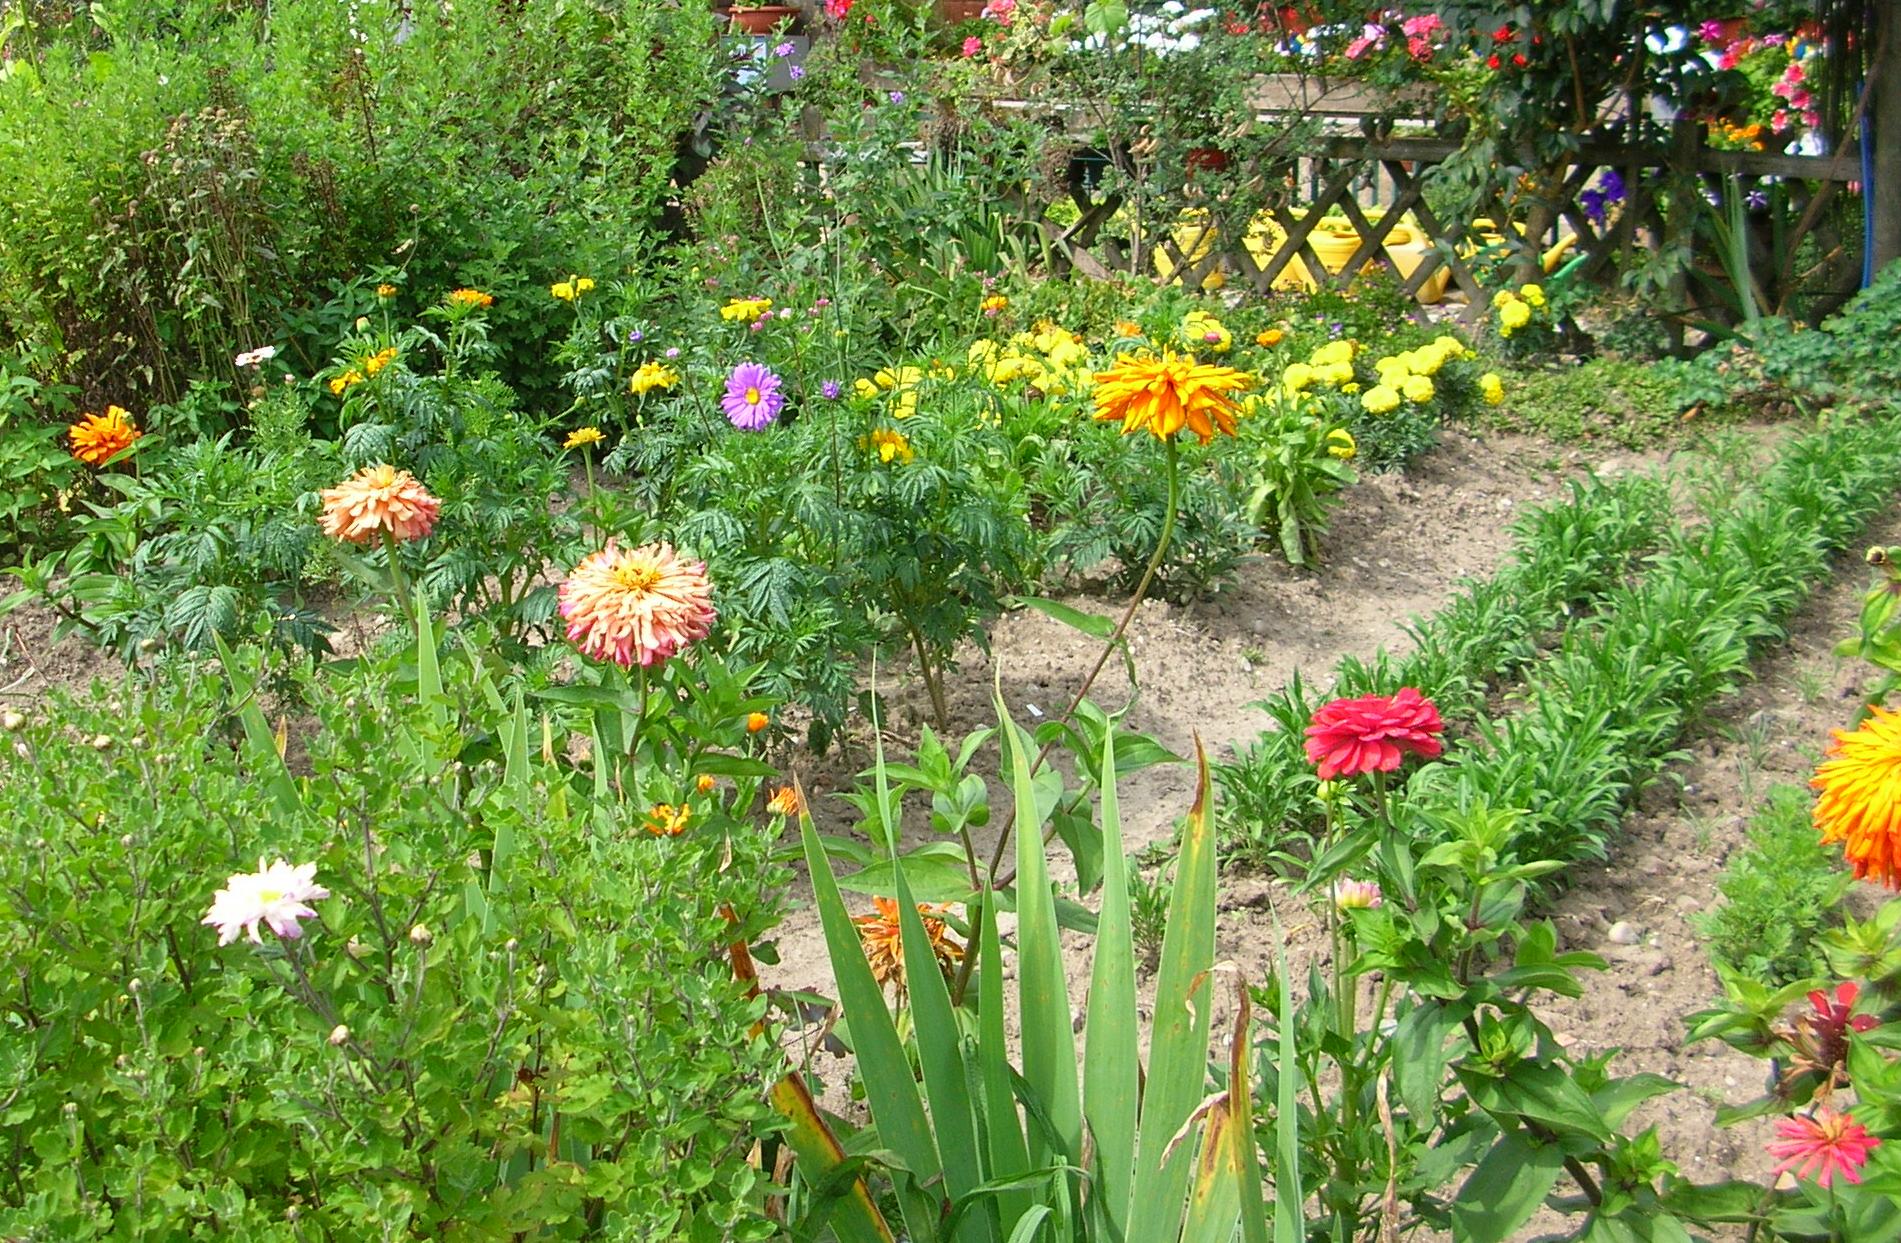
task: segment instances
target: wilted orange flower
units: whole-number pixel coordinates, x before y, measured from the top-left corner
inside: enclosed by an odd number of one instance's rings
[[[1228,393],[1249,386],[1252,377],[1232,368],[1198,364],[1192,355],[1179,355],[1165,349],[1159,358],[1149,355],[1122,355],[1115,367],[1095,375],[1096,419],[1122,422],[1124,434],[1146,429],[1161,440],[1169,440],[1185,427],[1207,444],[1217,429],[1232,436],[1238,409]]]
[[[1901,715],[1873,706],[1870,717],[1855,731],[1833,731],[1833,740],[1810,785],[1821,792],[1811,814],[1824,844],[1840,842],[1857,878],[1873,880],[1892,889],[1901,889]]]
[[[874,913],[853,918],[874,979],[882,986],[895,983],[899,996],[905,991],[905,977],[901,948],[898,906],[893,898],[873,897]],[[939,968],[948,973],[963,956],[964,948],[951,938],[942,919],[937,917],[945,908],[920,904],[917,908]]]
[[[559,614],[568,621],[567,636],[587,656],[627,667],[654,665],[709,634],[716,615],[704,563],[682,560],[668,543],[653,543],[630,550],[619,549],[611,539],[606,548],[583,559],[559,588]]]
[[[127,411],[115,405],[109,405],[104,414],[89,414],[69,427],[72,456],[89,466],[98,467],[134,443],[142,434],[132,421]]]
[[[1118,337],[1127,338],[1137,338],[1143,336],[1143,330],[1138,322],[1127,320],[1117,320],[1114,325],[1114,332]]]
[[[690,808],[683,803],[677,807],[669,804],[656,804],[650,809],[648,821],[644,827],[651,834],[658,836],[676,836],[683,832],[687,826],[690,816]]]
[[[494,301],[493,296],[478,290],[466,288],[459,288],[446,295],[445,301],[455,306],[479,308],[486,308],[492,305]]]
[[[768,715],[762,712],[751,712],[746,719],[746,728],[749,733],[757,733],[766,728],[770,722]]]
[[[771,812],[789,817],[796,817],[804,811],[804,803],[795,786],[788,785],[777,788],[766,808]]]
[[[384,463],[365,468],[341,484],[319,493],[323,508],[319,519],[325,535],[348,542],[365,545],[387,532],[400,542],[426,537],[435,523],[441,504],[412,474]]]

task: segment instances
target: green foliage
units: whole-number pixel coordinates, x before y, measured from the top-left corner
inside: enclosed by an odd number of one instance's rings
[[[1750,824],[1747,847],[1729,863],[1716,884],[1724,902],[1699,920],[1699,931],[1708,938],[1710,955],[1719,966],[1747,975],[1773,987],[1818,978],[1826,974],[1819,938],[1835,922],[1837,905],[1851,881],[1832,851],[1821,845],[1810,819],[1811,795],[1799,786],[1780,785],[1770,788],[1766,802]]]
[[[11,1001],[0,1056],[10,1071],[13,1187],[0,1227],[15,1235],[66,1238],[213,1234],[262,1239],[538,1234],[574,1238],[766,1238],[760,1176],[745,1154],[772,1122],[762,1098],[779,1058],[751,1029],[763,1009],[727,969],[720,947],[764,928],[781,874],[767,863],[767,838],[743,817],[750,781],[734,797],[695,796],[688,831],[672,838],[646,831],[643,802],[691,771],[646,769],[638,787],[595,783],[531,742],[532,724],[470,657],[426,646],[339,679],[299,673],[300,720],[280,761],[262,713],[244,692],[263,672],[253,655],[233,658],[236,699],[204,667],[38,711],[0,756],[0,805],[9,834],[0,941],[33,988]],[[202,920],[216,889],[263,858],[310,864],[328,892],[298,937],[222,946]],[[680,708],[672,728],[715,742],[691,707]]]
[[[1349,436],[1302,409],[1300,401],[1271,397],[1245,420],[1238,435],[1248,459],[1252,486],[1246,503],[1249,518],[1266,529],[1278,530],[1283,551],[1293,565],[1306,565],[1313,557],[1329,510],[1338,503],[1339,490],[1357,481],[1357,476],[1346,463],[1355,455],[1355,444]]]
[[[1510,431],[1531,432],[1560,443],[1607,441],[1627,450],[1642,451],[1670,442],[1683,429],[1678,414],[1685,405],[1682,388],[1669,372],[1651,363],[1596,357],[1559,368],[1520,369],[1508,375],[1508,398],[1501,406],[1480,406],[1472,416],[1481,425]]]

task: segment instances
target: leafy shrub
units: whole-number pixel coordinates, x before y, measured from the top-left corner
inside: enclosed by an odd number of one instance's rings
[[[639,789],[589,781],[531,743],[531,721],[468,659],[419,663],[412,652],[338,680],[301,679],[310,714],[291,734],[292,778],[249,691],[260,667],[242,654],[234,663],[236,702],[202,664],[37,712],[0,754],[0,806],[7,828],[0,944],[28,988],[10,1000],[0,1050],[9,1083],[12,1186],[0,1228],[23,1237],[404,1237],[429,1235],[724,1239],[768,1237],[748,1150],[768,1121],[762,1088],[776,1072],[776,1050],[749,1032],[762,1011],[723,962],[724,944],[759,933],[772,916],[767,837],[734,815],[753,791],[692,796],[692,822],[679,837],[649,832],[641,796],[691,773],[645,770]],[[298,937],[225,945],[201,922],[225,878],[278,858],[312,864],[324,897]]]
[[[1810,818],[1811,794],[1799,786],[1779,785],[1770,788],[1766,801],[1749,826],[1747,848],[1732,859],[1716,883],[1723,903],[1697,920],[1699,932],[1709,939],[1709,952],[1716,963],[1774,987],[1824,977],[1828,969],[1819,938],[1836,922],[1835,907],[1852,881],[1831,851],[1820,844]]]

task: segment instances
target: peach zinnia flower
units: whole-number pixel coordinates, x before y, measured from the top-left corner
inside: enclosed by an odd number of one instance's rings
[[[1857,878],[1871,879],[1892,889],[1901,889],[1901,715],[1873,706],[1870,717],[1853,731],[1832,731],[1834,739],[1810,784],[1820,792],[1811,816],[1824,844],[1844,842],[1844,853]]]
[[[631,550],[621,550],[610,540],[606,548],[583,559],[559,588],[559,614],[568,621],[567,637],[587,656],[630,668],[636,664],[645,667],[662,661],[709,634],[716,615],[704,563],[682,560],[668,543],[653,543]]]
[[[1779,1121],[1775,1128],[1781,1138],[1765,1145],[1769,1155],[1783,1159],[1772,1173],[1792,1171],[1800,1178],[1813,1178],[1820,1187],[1828,1189],[1837,1173],[1848,1184],[1860,1183],[1860,1171],[1872,1150],[1883,1142],[1851,1117],[1822,1105],[1811,1117],[1796,1116]]]
[[[1239,408],[1227,394],[1250,386],[1252,377],[1232,368],[1197,364],[1195,357],[1164,350],[1160,357],[1124,355],[1113,368],[1095,375],[1096,419],[1122,422],[1124,434],[1146,429],[1159,439],[1169,440],[1185,427],[1207,444],[1218,430],[1232,436]]]
[[[104,414],[89,414],[69,427],[73,457],[89,466],[98,467],[139,439],[142,434],[132,421],[127,411],[115,405],[110,405]]]
[[[894,984],[899,995],[905,991],[905,975],[901,947],[901,927],[896,900],[886,897],[873,897],[874,912],[854,918],[862,946],[875,979],[882,986]],[[922,920],[933,954],[942,970],[948,974],[962,958],[965,949],[950,938],[943,920],[937,917],[944,908],[919,904],[917,910]]]
[[[325,489],[319,495],[323,505],[320,521],[324,534],[350,543],[367,544],[386,532],[400,542],[426,537],[435,523],[441,504],[412,474],[384,463],[365,468],[335,488]]]

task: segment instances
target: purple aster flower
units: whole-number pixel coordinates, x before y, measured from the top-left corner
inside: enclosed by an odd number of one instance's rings
[[[1604,193],[1606,201],[1611,203],[1622,202],[1626,196],[1626,186],[1623,178],[1615,169],[1605,170],[1599,180],[1600,187]]]
[[[792,56],[796,49],[791,42],[787,41],[777,45],[773,50],[774,57],[783,58]]]
[[[788,74],[789,78],[793,81],[797,81],[802,80],[805,75],[805,71],[802,65],[795,65],[789,67]]]
[[[670,359],[679,357],[680,351],[678,347],[670,347],[664,351],[664,356]]]
[[[894,105],[902,105],[905,101],[906,96],[901,90],[891,90],[888,95],[889,102]]]
[[[636,343],[644,339],[644,333],[638,329],[633,329],[628,334],[628,339],[629,343]]]
[[[721,406],[726,416],[735,427],[749,431],[761,430],[776,420],[784,405],[780,378],[763,364],[741,363],[729,375]]]
[[[825,380],[821,387],[822,396],[828,400],[837,400],[841,396],[842,387],[837,380]]]
[[[1603,192],[1595,189],[1588,189],[1581,192],[1578,197],[1581,209],[1586,217],[1595,225],[1603,225],[1606,215],[1606,200]]]
[[[1756,187],[1746,193],[1744,201],[1746,206],[1750,209],[1759,211],[1767,208],[1769,204],[1769,197],[1766,191]]]

